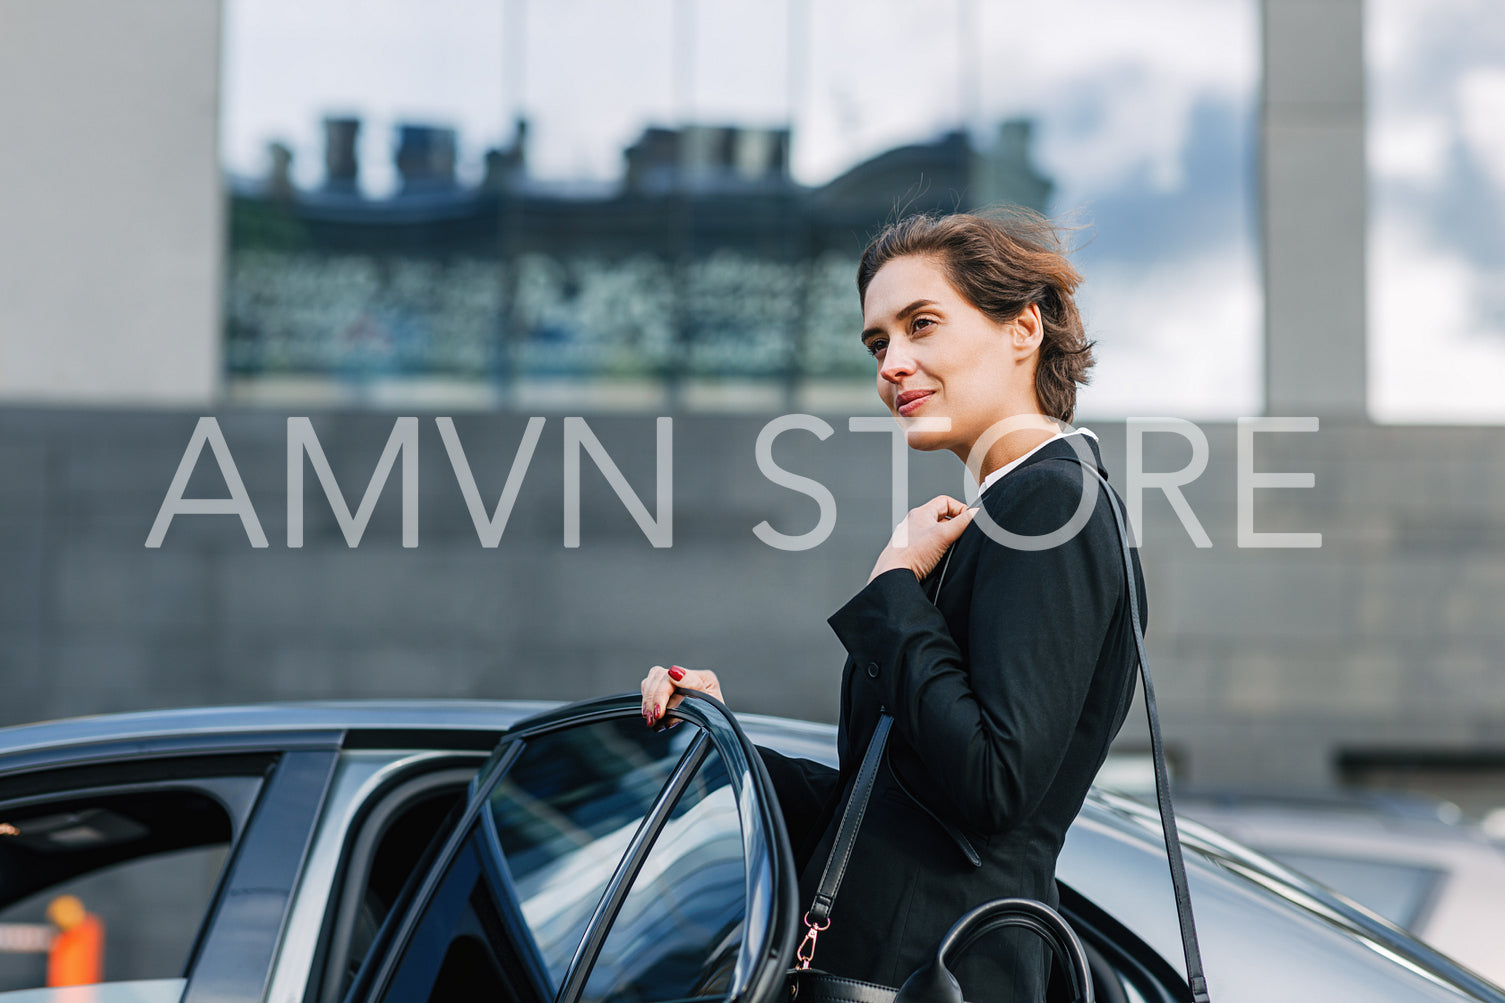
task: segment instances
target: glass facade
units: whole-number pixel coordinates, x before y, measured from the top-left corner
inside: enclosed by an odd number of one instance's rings
[[[1076,0],[1033,9],[976,0],[824,0],[596,3],[325,3],[309,9],[286,0],[232,0],[226,5],[223,147],[231,200],[225,307],[226,356],[232,396],[318,388],[344,399],[436,392],[501,406],[551,400],[662,406],[872,406],[871,361],[860,346],[854,265],[868,236],[898,213],[1014,202],[1087,225],[1072,235],[1087,282],[1080,297],[1101,361],[1084,413],[1248,413],[1257,402],[1260,311],[1252,212],[1253,113],[1258,89],[1256,4],[1165,0],[1128,9],[1109,0]]]
[[[1505,11],[1487,0],[1370,0],[1364,11],[1368,94],[1369,230],[1368,303],[1370,412],[1377,420],[1399,422],[1505,422],[1505,397],[1498,389],[1505,380],[1505,127]]]

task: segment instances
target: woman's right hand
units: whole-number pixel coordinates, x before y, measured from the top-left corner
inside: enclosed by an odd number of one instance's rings
[[[975,512],[975,506],[968,506],[952,497],[941,495],[911,510],[895,529],[889,543],[881,553],[869,577],[869,582],[887,571],[905,568],[913,572],[917,579],[923,580],[938,564],[948,548],[955,542],[970,523]]]
[[[663,718],[666,712],[681,703],[684,696],[678,691],[689,691],[702,693],[724,703],[719,680],[714,672],[707,670],[690,670],[677,666],[665,667],[654,665],[639,686],[643,697],[642,711],[646,725],[650,727],[656,726]]]

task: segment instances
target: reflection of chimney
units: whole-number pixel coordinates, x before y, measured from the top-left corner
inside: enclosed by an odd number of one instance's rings
[[[733,164],[738,176],[744,180],[753,181],[782,178],[788,174],[788,129],[743,128],[736,130]]]
[[[455,186],[455,167],[457,136],[455,129],[421,124],[404,124],[399,126],[399,143],[396,155],[396,165],[402,179],[404,192],[451,189]]]
[[[626,183],[629,190],[662,192],[674,187],[680,156],[680,136],[677,131],[651,126],[646,128],[638,140],[624,151],[626,163]]]
[[[512,151],[514,165],[519,169],[526,169],[526,153],[529,125],[528,120],[519,115],[515,120],[515,127]]]
[[[694,178],[708,175],[717,168],[727,166],[730,130],[723,127],[699,125],[685,125],[680,131],[680,166],[687,176]]]
[[[518,117],[515,121],[515,133],[510,148],[488,150],[484,157],[485,173],[481,188],[488,190],[504,190],[526,173],[526,148],[528,124],[526,118]]]
[[[650,126],[625,152],[628,190],[663,192],[686,186],[697,188],[787,183],[788,177],[790,129],[688,124],[676,130]]]
[[[971,154],[969,186],[978,204],[1009,202],[1020,204],[1043,212],[1047,211],[1053,182],[1032,164],[1031,155],[1033,123],[1030,119],[1016,118],[1000,122],[992,148]]]
[[[358,118],[342,117],[326,117],[323,122],[325,133],[326,190],[353,193],[357,192],[358,170],[357,142],[361,123]]]
[[[291,201],[297,196],[291,177],[292,152],[289,147],[280,142],[271,142],[267,148],[270,165],[266,181],[266,193],[275,201]]]

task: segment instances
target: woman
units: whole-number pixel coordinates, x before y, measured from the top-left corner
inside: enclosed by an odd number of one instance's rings
[[[1079,280],[1048,221],[1028,212],[1006,214],[908,218],[885,229],[866,249],[857,272],[866,346],[877,362],[877,390],[915,449],[953,451],[979,482],[983,518],[954,498],[941,496],[911,511],[878,557],[865,588],[828,620],[849,653],[843,674],[839,734],[840,772],[764,750],[801,871],[801,900],[808,905],[830,850],[851,783],[883,708],[895,716],[889,747],[827,928],[818,939],[814,968],[895,987],[926,959],[953,921],[977,903],[1018,895],[1057,904],[1053,870],[1063,839],[1130,706],[1135,668],[1120,544],[1109,500],[1072,456],[1101,466],[1095,436],[1067,425],[1093,357],[1072,297]],[[1038,939],[1013,932],[991,938],[963,960],[959,974],[969,1000],[1043,1000],[1049,961]],[[655,666],[642,683],[645,721],[653,726],[684,690],[722,697],[716,674]],[[1147,605],[1135,557],[1140,610]]]

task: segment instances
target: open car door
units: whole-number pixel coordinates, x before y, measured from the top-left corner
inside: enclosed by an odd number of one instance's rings
[[[645,727],[636,694],[569,705],[523,722],[510,731],[472,782],[464,811],[427,869],[411,886],[406,906],[393,911],[346,999],[348,1003],[406,1003],[495,1000],[535,1003],[718,1001],[769,1003],[780,993],[793,953],[797,923],[795,876],[787,837],[762,760],[728,711],[716,701],[692,697],[667,716],[679,724],[659,731]]]

